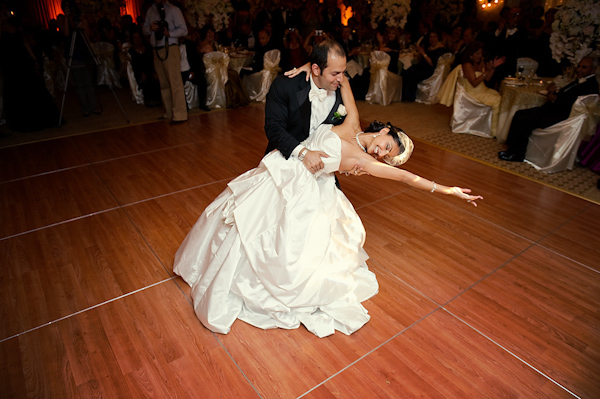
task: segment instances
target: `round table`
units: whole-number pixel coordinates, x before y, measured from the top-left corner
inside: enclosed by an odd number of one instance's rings
[[[500,88],[501,99],[496,136],[497,140],[501,143],[505,142],[509,132],[511,122],[515,113],[520,110],[525,109],[542,106],[546,101],[546,96],[542,93],[547,86],[548,82],[538,80],[531,84],[527,84],[524,82],[511,79],[507,79],[502,82]]]
[[[239,74],[241,70],[244,66],[249,66],[252,62],[254,58],[255,52],[234,52],[229,54],[230,59],[228,68],[234,70]]]

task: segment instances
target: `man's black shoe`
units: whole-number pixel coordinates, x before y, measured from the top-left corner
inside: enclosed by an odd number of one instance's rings
[[[499,153],[498,158],[501,160],[511,162],[523,162],[525,157],[514,154],[503,152],[505,153]]]

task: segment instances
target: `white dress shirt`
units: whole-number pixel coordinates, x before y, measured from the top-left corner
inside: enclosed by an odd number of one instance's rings
[[[322,102],[316,99],[311,102],[311,117],[309,131],[309,138],[316,130],[325,120],[329,114],[335,103],[336,95],[334,91],[328,90],[326,98]],[[304,146],[300,144],[292,151],[292,156],[297,156]],[[319,89],[314,82],[311,74],[310,81],[311,90],[315,89]]]

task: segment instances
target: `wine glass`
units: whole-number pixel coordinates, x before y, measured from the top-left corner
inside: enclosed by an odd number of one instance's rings
[[[520,81],[523,77],[524,66],[523,65],[519,65],[517,69],[517,73],[516,76]]]

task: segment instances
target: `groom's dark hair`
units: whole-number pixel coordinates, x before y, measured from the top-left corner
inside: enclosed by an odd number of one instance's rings
[[[331,56],[346,57],[345,51],[338,42],[333,40],[327,39],[318,44],[315,45],[312,52],[310,56],[310,64],[317,64],[322,72],[327,66],[328,55],[331,54],[333,55]]]

